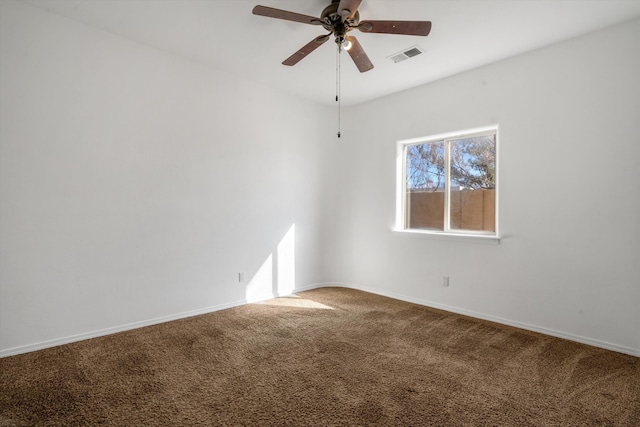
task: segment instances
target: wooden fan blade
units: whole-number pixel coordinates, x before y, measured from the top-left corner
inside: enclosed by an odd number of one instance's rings
[[[347,51],[351,57],[357,67],[361,73],[368,71],[374,68],[374,67],[358,40],[353,36],[348,36],[347,38],[351,43],[351,47]]]
[[[431,27],[431,21],[377,21],[361,21],[357,27],[360,31],[368,33],[379,33],[392,34],[407,35],[426,36],[430,33]]]
[[[327,34],[318,37],[314,39],[292,55],[284,61],[282,63],[283,65],[292,66],[296,64],[328,40],[331,34]]]
[[[315,25],[321,25],[322,23],[319,19],[311,16],[296,13],[264,6],[258,5],[253,8],[252,14],[256,15],[280,19],[297,22]]]
[[[353,18],[362,0],[341,0],[338,7],[337,11],[340,16],[342,16],[342,20]]]

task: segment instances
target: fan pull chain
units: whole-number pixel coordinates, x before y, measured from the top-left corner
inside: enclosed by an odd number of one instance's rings
[[[338,102],[338,128],[337,137],[340,138],[341,136],[341,89],[340,85],[341,81],[341,61],[340,61],[342,49],[339,43],[336,55],[336,102]]]

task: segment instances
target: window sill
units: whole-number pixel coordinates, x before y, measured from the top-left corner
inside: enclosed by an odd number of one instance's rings
[[[488,244],[500,244],[500,236],[494,235],[471,234],[457,233],[450,233],[426,230],[415,230],[397,229],[393,228],[392,231],[401,235],[405,235],[411,237],[423,238],[428,239],[455,242],[477,243]]]

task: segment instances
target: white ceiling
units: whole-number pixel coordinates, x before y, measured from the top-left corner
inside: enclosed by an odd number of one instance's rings
[[[341,58],[342,105],[355,104],[426,83],[586,33],[640,17],[640,0],[364,0],[359,8],[361,20],[431,20],[433,26],[429,37],[405,36],[354,32],[375,66],[373,70],[360,74],[346,53]],[[336,79],[336,45],[330,40],[294,67],[282,66],[281,62],[311,40],[326,31],[316,26],[257,16],[251,13],[253,6],[258,4],[318,17],[330,0],[23,0],[27,3],[167,52],[224,70],[319,103],[335,105]],[[387,57],[415,45],[421,46],[425,53],[409,60],[395,64]]]

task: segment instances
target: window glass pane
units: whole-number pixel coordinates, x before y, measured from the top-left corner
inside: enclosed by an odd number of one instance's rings
[[[496,150],[495,135],[482,136],[455,140],[451,141],[450,150],[450,172],[451,176],[450,199],[450,229],[488,231],[495,231],[495,182]]]
[[[405,218],[405,229],[431,229],[444,230],[444,199],[445,177],[445,148],[444,141],[411,145],[406,146],[406,168],[405,187],[406,191]]]

